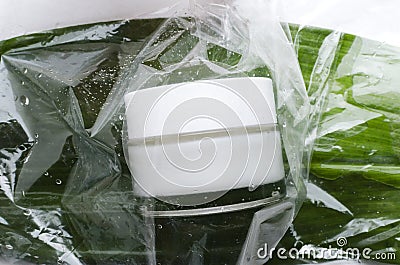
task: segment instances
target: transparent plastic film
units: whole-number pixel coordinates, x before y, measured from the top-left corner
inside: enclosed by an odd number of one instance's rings
[[[266,243],[275,247],[290,225],[305,196],[304,182],[306,165],[302,160],[310,106],[295,52],[270,3],[258,2],[252,7],[242,1],[235,1],[230,4],[215,4],[192,2],[191,18],[171,18],[166,20],[152,36],[137,56],[127,72],[124,80],[125,122],[124,153],[133,178],[133,193],[148,202],[143,204],[143,214],[153,222],[156,228],[154,240],[157,262],[172,264],[179,262],[194,264],[216,264],[220,262],[240,264],[264,264],[270,257],[257,257],[257,250]],[[176,232],[167,245],[164,240],[174,228],[190,233]],[[195,248],[201,241],[206,252],[198,253],[185,250]],[[109,99],[109,106],[115,106],[121,99],[120,95]],[[231,248],[235,249],[228,258],[223,254]],[[235,236],[235,243],[223,239]],[[221,226],[221,230],[210,232],[216,226]],[[102,113],[109,113],[106,107]]]
[[[301,165],[302,147],[295,147],[294,140],[304,138],[306,126],[306,114],[308,110],[308,101],[294,52],[279,22],[271,19],[273,12],[268,4],[261,4],[267,12],[271,12],[271,16],[262,24],[260,16],[239,1],[229,5],[222,5],[198,3],[192,3],[194,18],[174,18],[167,20],[139,54],[132,67],[135,79],[131,78],[128,92],[138,90],[125,97],[126,105],[146,97],[155,97],[154,101],[159,100],[158,95],[174,97],[174,92],[178,95],[202,92],[209,98],[208,105],[212,106],[213,99],[207,91],[207,82],[215,84],[211,91],[216,101],[223,103],[222,97],[230,97],[229,93],[223,94],[223,90],[237,93],[246,104],[242,106],[227,106],[234,110],[232,115],[227,117],[225,128],[240,128],[249,125],[276,126],[278,122],[283,124],[277,126],[287,147],[286,153],[292,156],[289,162],[294,182],[301,180]],[[159,129],[151,128],[141,134],[132,132],[133,138],[142,138],[155,133]],[[204,122],[198,130],[216,129],[221,128]],[[246,106],[255,114],[254,121],[249,121],[249,117],[240,117],[246,115]],[[196,109],[196,102],[187,101],[188,109],[179,110],[180,115],[191,108]],[[260,34],[258,25],[267,24],[269,33]],[[253,97],[263,98],[260,102],[251,101],[245,93],[253,93]],[[235,82],[242,82],[241,88],[244,92],[231,88]],[[157,134],[172,134],[180,130],[167,129]],[[270,43],[269,49],[261,49],[261,43]],[[245,114],[235,112],[235,108],[242,108]],[[203,108],[204,116],[213,116],[207,113],[207,108]],[[272,85],[262,80],[272,78]],[[251,11],[255,19],[247,18]],[[195,131],[189,127],[184,133]],[[217,86],[226,86],[219,92]],[[207,106],[206,101],[197,104]],[[236,115],[240,121],[232,120]],[[194,83],[198,88],[192,87],[190,83]],[[141,91],[148,88],[152,92]],[[174,121],[178,126],[180,121]],[[158,93],[156,87],[160,87]],[[176,116],[176,120],[182,119]]]
[[[157,20],[105,23],[57,30],[1,42],[1,53],[0,154],[1,165],[0,176],[0,264],[89,264],[107,262],[120,263],[121,259],[131,264],[145,264],[149,257],[135,253],[145,253],[150,236],[149,227],[137,213],[139,208],[130,194],[131,184],[128,170],[124,171],[124,159],[118,156],[121,137],[117,132],[122,129],[122,121],[117,117],[108,120],[108,132],[99,140],[90,136],[90,131],[97,118],[100,109],[121,71],[140,48],[146,37],[154,31],[161,21]],[[116,255],[115,261],[109,261]]]
[[[250,5],[243,0],[228,4],[221,1],[217,4],[191,2],[193,17],[109,22],[53,30],[0,42],[0,264],[183,264],[199,265],[240,264],[308,264],[312,263],[343,264],[399,264],[399,94],[399,67],[400,49],[387,44],[331,30],[281,23],[276,19],[274,1],[257,1]],[[170,161],[175,170],[182,169],[188,174],[208,172],[199,184],[194,177],[179,189],[150,180],[147,191],[136,180],[150,178],[149,167],[144,167],[147,157],[141,148],[147,145],[152,149],[150,162],[162,151],[154,166],[163,171],[162,161]],[[345,256],[349,249],[367,250],[367,256]],[[134,173],[132,165],[140,167],[142,174]],[[329,248],[339,248],[342,252],[331,253]],[[222,178],[229,182],[213,182]],[[135,147],[131,156],[129,147]]]
[[[297,258],[308,262],[327,261],[347,262],[351,259],[368,264],[373,260],[385,263],[398,263],[399,251],[397,246],[398,235],[399,215],[397,198],[399,194],[399,151],[398,147],[399,135],[399,119],[398,102],[400,96],[398,72],[400,68],[399,59],[400,48],[383,43],[329,30],[303,26],[290,28],[300,62],[308,62],[300,64],[312,107],[311,129],[306,141],[311,158],[310,171],[310,179],[307,184],[307,199],[293,225],[291,234],[287,234],[281,243],[287,250],[294,246],[300,253]],[[349,249],[357,250],[358,254],[349,257]],[[333,247],[342,252],[330,252]],[[276,259],[272,264],[281,262]]]
[[[81,264],[148,264],[180,262],[186,264],[243,264],[264,263],[267,258],[257,258],[256,253],[259,244],[276,244],[288,228],[304,196],[300,159],[305,125],[297,109],[309,108],[304,85],[296,80],[301,77],[294,52],[277,20],[264,21],[278,34],[276,40],[271,33],[267,40],[272,49],[266,53],[261,53],[261,41],[251,43],[250,34],[255,35],[255,21],[249,24],[245,10],[231,5],[195,5],[199,16],[164,20],[139,20],[103,23],[55,30],[1,42],[1,134],[2,173],[1,177],[2,207],[0,218],[2,262]],[[229,151],[230,139],[234,139],[236,162],[232,164],[242,172],[248,162],[252,170],[245,182],[235,179],[228,186],[221,182],[217,188],[213,185],[203,193],[199,191],[195,203],[173,204],[137,192],[128,163],[127,146],[136,145],[135,141],[129,142],[124,96],[137,90],[143,92],[169,85],[179,85],[178,96],[184,91],[207,91],[206,100],[193,104],[198,109],[213,110],[207,107],[213,97],[221,119],[228,124],[221,126],[203,119],[200,132],[190,125],[176,138],[175,127],[167,128],[171,133],[139,138],[157,142],[162,135],[175,148],[177,140],[200,149],[212,158],[213,143],[220,143]],[[215,10],[224,14],[222,21],[209,20]],[[265,3],[261,6],[272,15],[274,11]],[[273,52],[280,52],[285,62],[280,62]],[[172,197],[187,199],[179,192]],[[191,107],[181,112],[189,116]],[[220,22],[225,22],[225,29],[220,28]],[[197,207],[198,201],[208,201]],[[175,117],[171,121],[182,121]],[[152,122],[151,127],[160,123]],[[230,157],[228,153],[221,158]]]

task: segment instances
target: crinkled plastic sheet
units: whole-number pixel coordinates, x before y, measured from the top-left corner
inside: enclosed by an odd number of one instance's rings
[[[120,72],[138,52],[146,38],[159,26],[160,20],[98,24],[43,33],[3,42],[2,46],[1,148],[1,258],[6,262],[44,263],[87,264],[122,264],[144,264],[151,249],[146,249],[150,230],[137,214],[137,204],[134,197],[130,194],[131,184],[129,172],[125,168],[121,145],[120,130],[122,123],[118,118],[108,123],[107,134],[90,137],[90,131],[104,102]]]
[[[292,244],[303,253],[314,249],[318,254],[330,247],[339,247],[336,241],[341,238],[348,240],[343,248],[373,249],[372,259],[378,253],[395,253],[389,258],[379,260],[385,263],[399,263],[399,253],[398,242],[400,214],[398,204],[400,172],[399,139],[399,120],[400,80],[398,74],[400,67],[400,48],[375,41],[337,32],[305,27],[292,27],[292,34],[313,109],[311,130],[306,143],[316,143],[311,153],[310,179],[307,185],[307,200],[296,219],[290,232],[281,243],[286,248]],[[335,260],[335,255],[322,259],[315,256],[304,260],[305,264],[314,260]],[[280,264],[280,260],[274,260],[271,264]],[[364,259],[365,263],[372,262]]]
[[[113,96],[108,98],[106,106],[99,114],[99,126],[94,125],[93,133],[101,132],[102,121],[114,113],[123,113],[125,108],[121,104],[121,96],[129,92],[161,86],[201,80],[242,77],[268,77],[272,79],[275,92],[279,126],[285,153],[287,157],[286,186],[281,188],[281,192],[287,192],[286,197],[279,203],[251,209],[244,209],[231,213],[224,213],[224,205],[212,205],[221,207],[221,213],[209,213],[203,217],[173,217],[155,218],[150,220],[163,231],[156,232],[155,244],[156,258],[157,262],[172,264],[179,262],[191,264],[263,264],[268,260],[257,257],[257,250],[266,243],[271,247],[275,246],[291,223],[304,198],[304,171],[303,155],[305,134],[308,126],[309,104],[296,56],[287,34],[277,19],[271,5],[260,1],[253,5],[238,1],[231,5],[222,5],[193,3],[193,18],[172,18],[165,21],[146,44],[125,74],[125,82],[115,88]],[[248,187],[249,192],[244,192],[242,196],[251,196],[264,187]],[[165,206],[168,212],[178,209],[184,214],[185,207]],[[169,238],[168,246],[156,241]],[[209,207],[207,200],[197,207]],[[150,200],[148,209],[158,203]],[[189,246],[191,255],[184,253]],[[237,150],[244,155],[247,150]],[[218,232],[212,231],[217,227],[221,227]],[[221,155],[217,145],[217,155]],[[182,231],[188,231],[189,237]],[[270,196],[265,192],[264,197]]]
[[[105,119],[101,129],[93,137],[93,127],[110,91],[116,86],[125,72],[129,73],[132,62],[143,47],[146,40],[163,21],[157,20],[144,20],[99,24],[58,30],[18,38],[1,43],[0,148],[1,173],[0,178],[0,261],[4,263],[27,264],[45,263],[86,264],[147,264],[154,256],[154,248],[149,244],[154,238],[154,231],[166,229],[143,219],[139,209],[143,203],[133,196],[130,173],[125,163],[120,135],[123,121],[122,112]],[[394,252],[399,256],[398,243],[400,218],[398,209],[399,151],[399,72],[400,49],[395,47],[345,34],[312,28],[291,26],[291,32],[313,108],[312,128],[319,128],[310,132],[307,143],[317,140],[312,159],[310,180],[307,184],[308,198],[288,232],[277,247],[321,250],[334,243],[342,235],[347,238],[349,247],[369,247],[378,252]],[[234,220],[230,218],[204,233],[205,236],[185,250],[184,264],[211,264],[206,257],[212,252],[213,256],[227,257],[230,265],[243,245],[224,249],[224,245],[213,245],[212,240],[220,239],[225,242],[235,242],[240,234],[243,239],[247,233],[239,224],[252,221],[253,213]],[[171,239],[180,223],[173,220],[161,242],[170,247],[183,237]],[[322,259],[281,260],[275,257],[268,264],[296,264],[311,263]],[[202,231],[202,224],[189,231],[182,230],[189,238],[192,231]],[[392,260],[387,262],[398,264],[398,260]]]
[[[262,19],[259,10],[255,20],[248,15],[255,11],[245,6],[218,6],[217,10],[226,16],[220,21],[210,12],[215,6],[203,6],[195,19],[147,20],[99,24],[56,30],[2,42],[0,47],[1,55],[1,173],[0,177],[1,201],[0,229],[1,259],[7,263],[114,264],[217,264],[254,264],[256,251],[259,244],[275,245],[285,233],[305,195],[302,171],[302,144],[307,127],[308,100],[295,54],[283,30],[266,3],[261,10],[272,14]],[[217,78],[235,72],[229,68],[242,61],[235,74],[251,73],[272,78],[277,92],[278,116],[290,167],[287,198],[281,203],[261,209],[251,209],[232,214],[220,214],[198,217],[156,219],[143,215],[142,206],[151,204],[153,200],[137,197],[132,191],[132,178],[126,163],[121,138],[124,115],[122,97],[128,89],[160,70],[150,63],[149,54],[163,51],[165,63],[173,68],[183,60],[191,60],[187,53],[196,54],[196,47],[204,49],[198,56],[199,67],[206,72],[203,78]],[[150,44],[164,32],[168,34],[159,48],[153,49]],[[225,30],[231,30],[232,36],[225,36]],[[200,25],[215,28],[198,29]],[[167,53],[179,47],[172,56]],[[262,48],[265,43],[269,43],[269,49]],[[188,81],[185,76],[176,81]],[[213,67],[218,67],[220,71],[212,72]]]

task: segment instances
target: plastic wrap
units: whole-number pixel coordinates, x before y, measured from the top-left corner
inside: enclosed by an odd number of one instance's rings
[[[304,197],[303,174],[303,142],[308,124],[308,100],[294,51],[271,6],[265,3],[257,3],[260,11],[239,2],[232,5],[222,5],[193,3],[193,18],[172,18],[165,21],[146,44],[123,75],[122,82],[112,90],[92,130],[92,137],[102,133],[103,128],[110,116],[124,116],[126,107],[129,121],[127,138],[137,134],[143,142],[143,147],[130,138],[124,141],[125,155],[134,177],[134,193],[147,194],[143,204],[144,214],[155,227],[162,227],[155,234],[156,261],[168,264],[179,262],[198,264],[216,264],[220,262],[243,264],[263,263],[269,258],[259,259],[255,253],[265,242],[274,247],[290,224]],[[227,127],[228,119],[238,114],[236,109],[230,110],[233,114],[227,116],[209,109],[223,104],[223,98],[218,98],[218,91],[227,92],[228,88],[214,87],[214,96],[205,100],[206,94],[202,94],[203,99],[200,103],[191,98],[174,107],[166,117],[162,119],[163,112],[152,114],[159,106],[183,94],[195,83],[199,87],[205,84],[221,82],[225,84],[239,82],[244,76],[254,86],[256,77],[267,77],[272,79],[276,99],[276,110],[287,163],[286,171],[280,180],[272,185],[250,184],[239,186],[242,190],[235,192],[235,179],[224,189],[211,192],[200,191],[202,186],[189,189],[166,178],[166,168],[174,172],[170,177],[174,179],[180,174],[185,182],[188,176],[181,172],[195,171],[201,162],[206,162],[209,149],[203,146],[202,138],[212,138],[215,150],[212,163],[216,164],[228,153],[225,170],[229,172],[224,178],[243,170],[249,165],[248,155],[258,151],[234,148],[244,139],[253,137],[247,128],[234,127],[242,136],[233,136],[236,132]],[[200,116],[208,121],[215,120],[222,125],[222,130],[228,130],[228,139],[233,147],[224,151],[222,136],[214,136],[222,131],[209,131],[208,127],[197,129],[206,133],[198,141],[201,157],[191,160],[182,153],[188,146],[171,136],[171,130],[156,135],[154,127],[166,128],[165,120],[172,119],[179,130]],[[185,249],[193,249],[200,242],[207,253],[187,254]],[[144,127],[149,122],[149,137],[138,124],[133,124],[142,115]],[[204,175],[197,175],[197,179],[217,177],[206,171]],[[177,230],[166,246],[162,240],[172,233]],[[179,148],[178,159],[172,155],[171,148]],[[275,107],[264,100],[263,105],[267,116],[268,107]],[[279,144],[274,156],[282,156],[279,138]],[[146,96],[162,91],[148,102]],[[151,92],[138,94],[130,92],[147,89]],[[156,196],[171,193],[175,195],[171,198]],[[236,166],[232,172],[232,163],[243,163],[242,167]],[[232,251],[229,258],[226,251],[232,247],[237,250]],[[192,193],[198,193],[196,198],[186,199]],[[218,236],[213,231],[215,227],[221,227]],[[236,229],[229,231],[234,223],[240,224]],[[202,255],[195,263],[193,255]],[[197,103],[199,110],[191,114]],[[125,107],[120,103],[125,95]],[[258,128],[272,124],[257,124]],[[274,205],[277,199],[281,201],[279,206]],[[229,243],[222,241],[233,236]],[[265,43],[269,44],[268,50],[263,47]],[[179,230],[190,231],[189,235]],[[189,149],[197,148],[195,143]],[[264,17],[266,11],[271,15]],[[163,134],[171,137],[162,138]],[[134,106],[142,103],[141,107]],[[199,93],[195,90],[190,93]]]
[[[398,235],[399,211],[397,199],[399,195],[399,151],[398,147],[399,135],[399,120],[398,101],[400,97],[398,72],[400,68],[399,60],[400,48],[343,33],[303,26],[292,26],[292,34],[312,107],[312,124],[306,143],[315,143],[311,153],[310,179],[307,184],[307,200],[295,221],[291,230],[281,243],[287,249],[294,247],[300,251],[303,262],[341,260],[338,262],[351,262],[345,255],[329,254],[328,250],[334,248],[346,251],[352,249],[358,250],[359,254],[350,259],[368,264],[399,263]],[[366,249],[371,250],[371,255],[363,256],[362,251]],[[281,260],[275,259],[271,264],[280,264]]]
[[[124,161],[118,132],[122,126],[122,121],[110,121],[108,134],[96,139],[90,136],[90,131],[103,104],[121,69],[140,49],[145,39],[161,22],[155,21],[124,22],[91,25],[78,28],[64,29],[3,42],[1,46],[2,79],[1,116],[1,162],[1,257],[3,263],[29,263],[66,264],[118,263],[122,261],[133,264],[142,264],[141,258],[133,258],[134,253],[146,253],[146,239],[149,229],[135,215],[136,204],[129,192],[131,188],[130,175],[124,168]]]
[[[196,14],[193,18],[175,18],[164,21],[150,20],[90,25],[79,28],[67,28],[1,42],[2,115],[1,142],[2,173],[0,183],[2,192],[1,235],[1,251],[4,262],[79,264],[203,264],[263,264],[268,257],[260,258],[256,256],[257,249],[267,243],[271,246],[276,245],[291,223],[305,196],[302,156],[309,106],[306,92],[294,51],[271,6],[261,1],[256,9],[240,3],[236,6],[195,4]],[[233,199],[242,202],[254,200],[252,193],[259,199],[272,197],[270,202],[232,212],[223,207],[216,212],[202,216],[193,216],[156,218],[144,210],[156,205],[155,199],[137,196],[123,150],[123,124],[125,112],[123,96],[128,92],[136,89],[203,79],[214,79],[257,76],[270,78],[273,82],[279,130],[287,159],[284,177],[278,187],[274,185],[260,191],[257,185],[246,187],[245,197]],[[281,189],[279,200],[275,199],[274,190]]]
[[[184,37],[191,36],[200,41],[214,32],[195,28],[197,22],[206,21],[205,25],[216,24],[207,21],[211,13],[205,6],[196,19],[147,20],[104,23],[57,30],[17,38],[0,43],[1,64],[0,69],[0,262],[7,264],[151,264],[164,250],[163,260],[174,260],[178,254],[181,264],[246,264],[247,258],[265,244],[274,246],[292,221],[293,209],[284,203],[277,203],[255,213],[252,209],[239,215],[225,214],[212,216],[157,219],[144,216],[142,207],[152,205],[153,200],[141,200],[133,191],[131,175],[124,156],[122,135],[125,110],[122,100],[128,89],[140,88],[187,81],[177,70],[174,80],[161,79],[148,86],[140,78],[152,75],[131,76],[148,68],[137,55],[148,58],[149,45],[170,23],[190,22],[188,28],[169,33],[177,38],[169,45],[187,54],[193,47]],[[308,250],[323,251],[346,238],[344,248],[372,249],[371,260],[378,253],[395,253],[398,259],[388,256],[378,262],[398,264],[399,205],[398,174],[399,156],[398,139],[399,48],[337,32],[290,25],[291,32],[284,32],[293,39],[311,104],[310,130],[306,140],[306,159],[312,156],[307,199],[287,233],[277,246],[289,250],[294,248],[305,255],[283,259],[275,254],[267,264],[304,264],[336,260],[327,264],[353,263],[334,256],[307,256]],[[296,68],[293,72],[277,71],[286,64],[279,58],[289,45],[273,46],[262,40],[254,51],[259,55],[271,55],[265,60],[277,91],[284,92],[279,87],[289,80],[296,80]],[[224,66],[237,62],[238,50],[249,55],[246,42],[230,47],[236,53],[225,52],[231,40],[215,44],[215,38],[209,45],[215,47],[210,55],[193,52],[210,65]],[[282,118],[298,112],[283,106],[279,117],[280,127],[288,139],[283,138],[284,147],[299,140],[292,122],[283,123]],[[279,29],[274,19],[264,18],[269,23],[251,32],[264,35]],[[213,68],[203,78],[220,78],[225,77]],[[305,192],[289,181],[288,190],[300,191],[299,203]],[[302,86],[300,81],[288,87],[299,92]],[[193,62],[193,57],[187,56],[178,59]],[[360,264],[374,264],[378,263],[363,259]],[[274,11],[258,8],[263,15]],[[182,69],[178,60],[169,63]],[[247,73],[243,69],[237,73],[242,77]],[[164,76],[170,76],[174,69],[169,69]],[[311,149],[314,139],[318,143]]]

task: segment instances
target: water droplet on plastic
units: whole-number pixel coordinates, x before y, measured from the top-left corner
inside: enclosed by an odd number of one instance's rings
[[[26,216],[30,216],[32,213],[33,212],[29,209],[25,209],[23,214]]]
[[[44,176],[48,177],[50,175],[48,174],[50,173],[46,172],[45,171]]]
[[[282,124],[283,128],[286,128],[287,124],[286,126],[286,122],[283,122]]]
[[[24,74],[27,74],[28,73],[28,69],[26,67],[23,71]]]
[[[21,85],[24,86],[25,84],[24,80],[23,82],[22,80]]]
[[[119,115],[118,119],[119,117],[119,120],[123,121],[121,120],[124,120],[124,116],[122,115],[123,114]]]
[[[37,76],[37,78],[41,78],[43,76],[42,73],[39,73]]]
[[[7,248],[5,249],[12,250],[13,248],[13,246],[8,244],[4,246]]]
[[[63,182],[59,179],[57,179],[56,182],[57,185],[61,185],[62,183]]]
[[[276,197],[280,195],[280,192],[278,191],[273,191],[272,194],[273,197]]]
[[[22,106],[28,106],[30,102],[29,98],[23,95],[20,97],[20,102]]]
[[[164,227],[160,224],[158,224],[157,227],[158,229],[162,229]]]

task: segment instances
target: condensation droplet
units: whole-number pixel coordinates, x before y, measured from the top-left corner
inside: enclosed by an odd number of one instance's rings
[[[249,187],[249,191],[254,191],[256,187],[255,184],[251,184]]]
[[[30,216],[32,213],[33,212],[29,209],[25,209],[23,214],[26,216]]]
[[[39,73],[37,76],[37,78],[41,78],[43,76],[42,73]]]
[[[276,197],[280,195],[280,192],[278,191],[273,191],[272,194],[273,197]]]
[[[13,246],[8,244],[4,246],[7,248],[5,249],[12,250],[13,248]]]
[[[57,185],[61,185],[62,183],[63,182],[59,179],[57,179],[56,182]]]
[[[27,74],[28,73],[28,69],[26,67],[23,71],[24,74]]]
[[[160,224],[158,224],[157,227],[158,229],[162,229],[164,227]]]
[[[123,121],[121,120],[124,120],[124,116],[122,115],[123,114],[119,115],[118,119],[119,117],[119,120]]]
[[[20,97],[20,102],[22,106],[28,106],[30,102],[29,98],[23,95]]]

